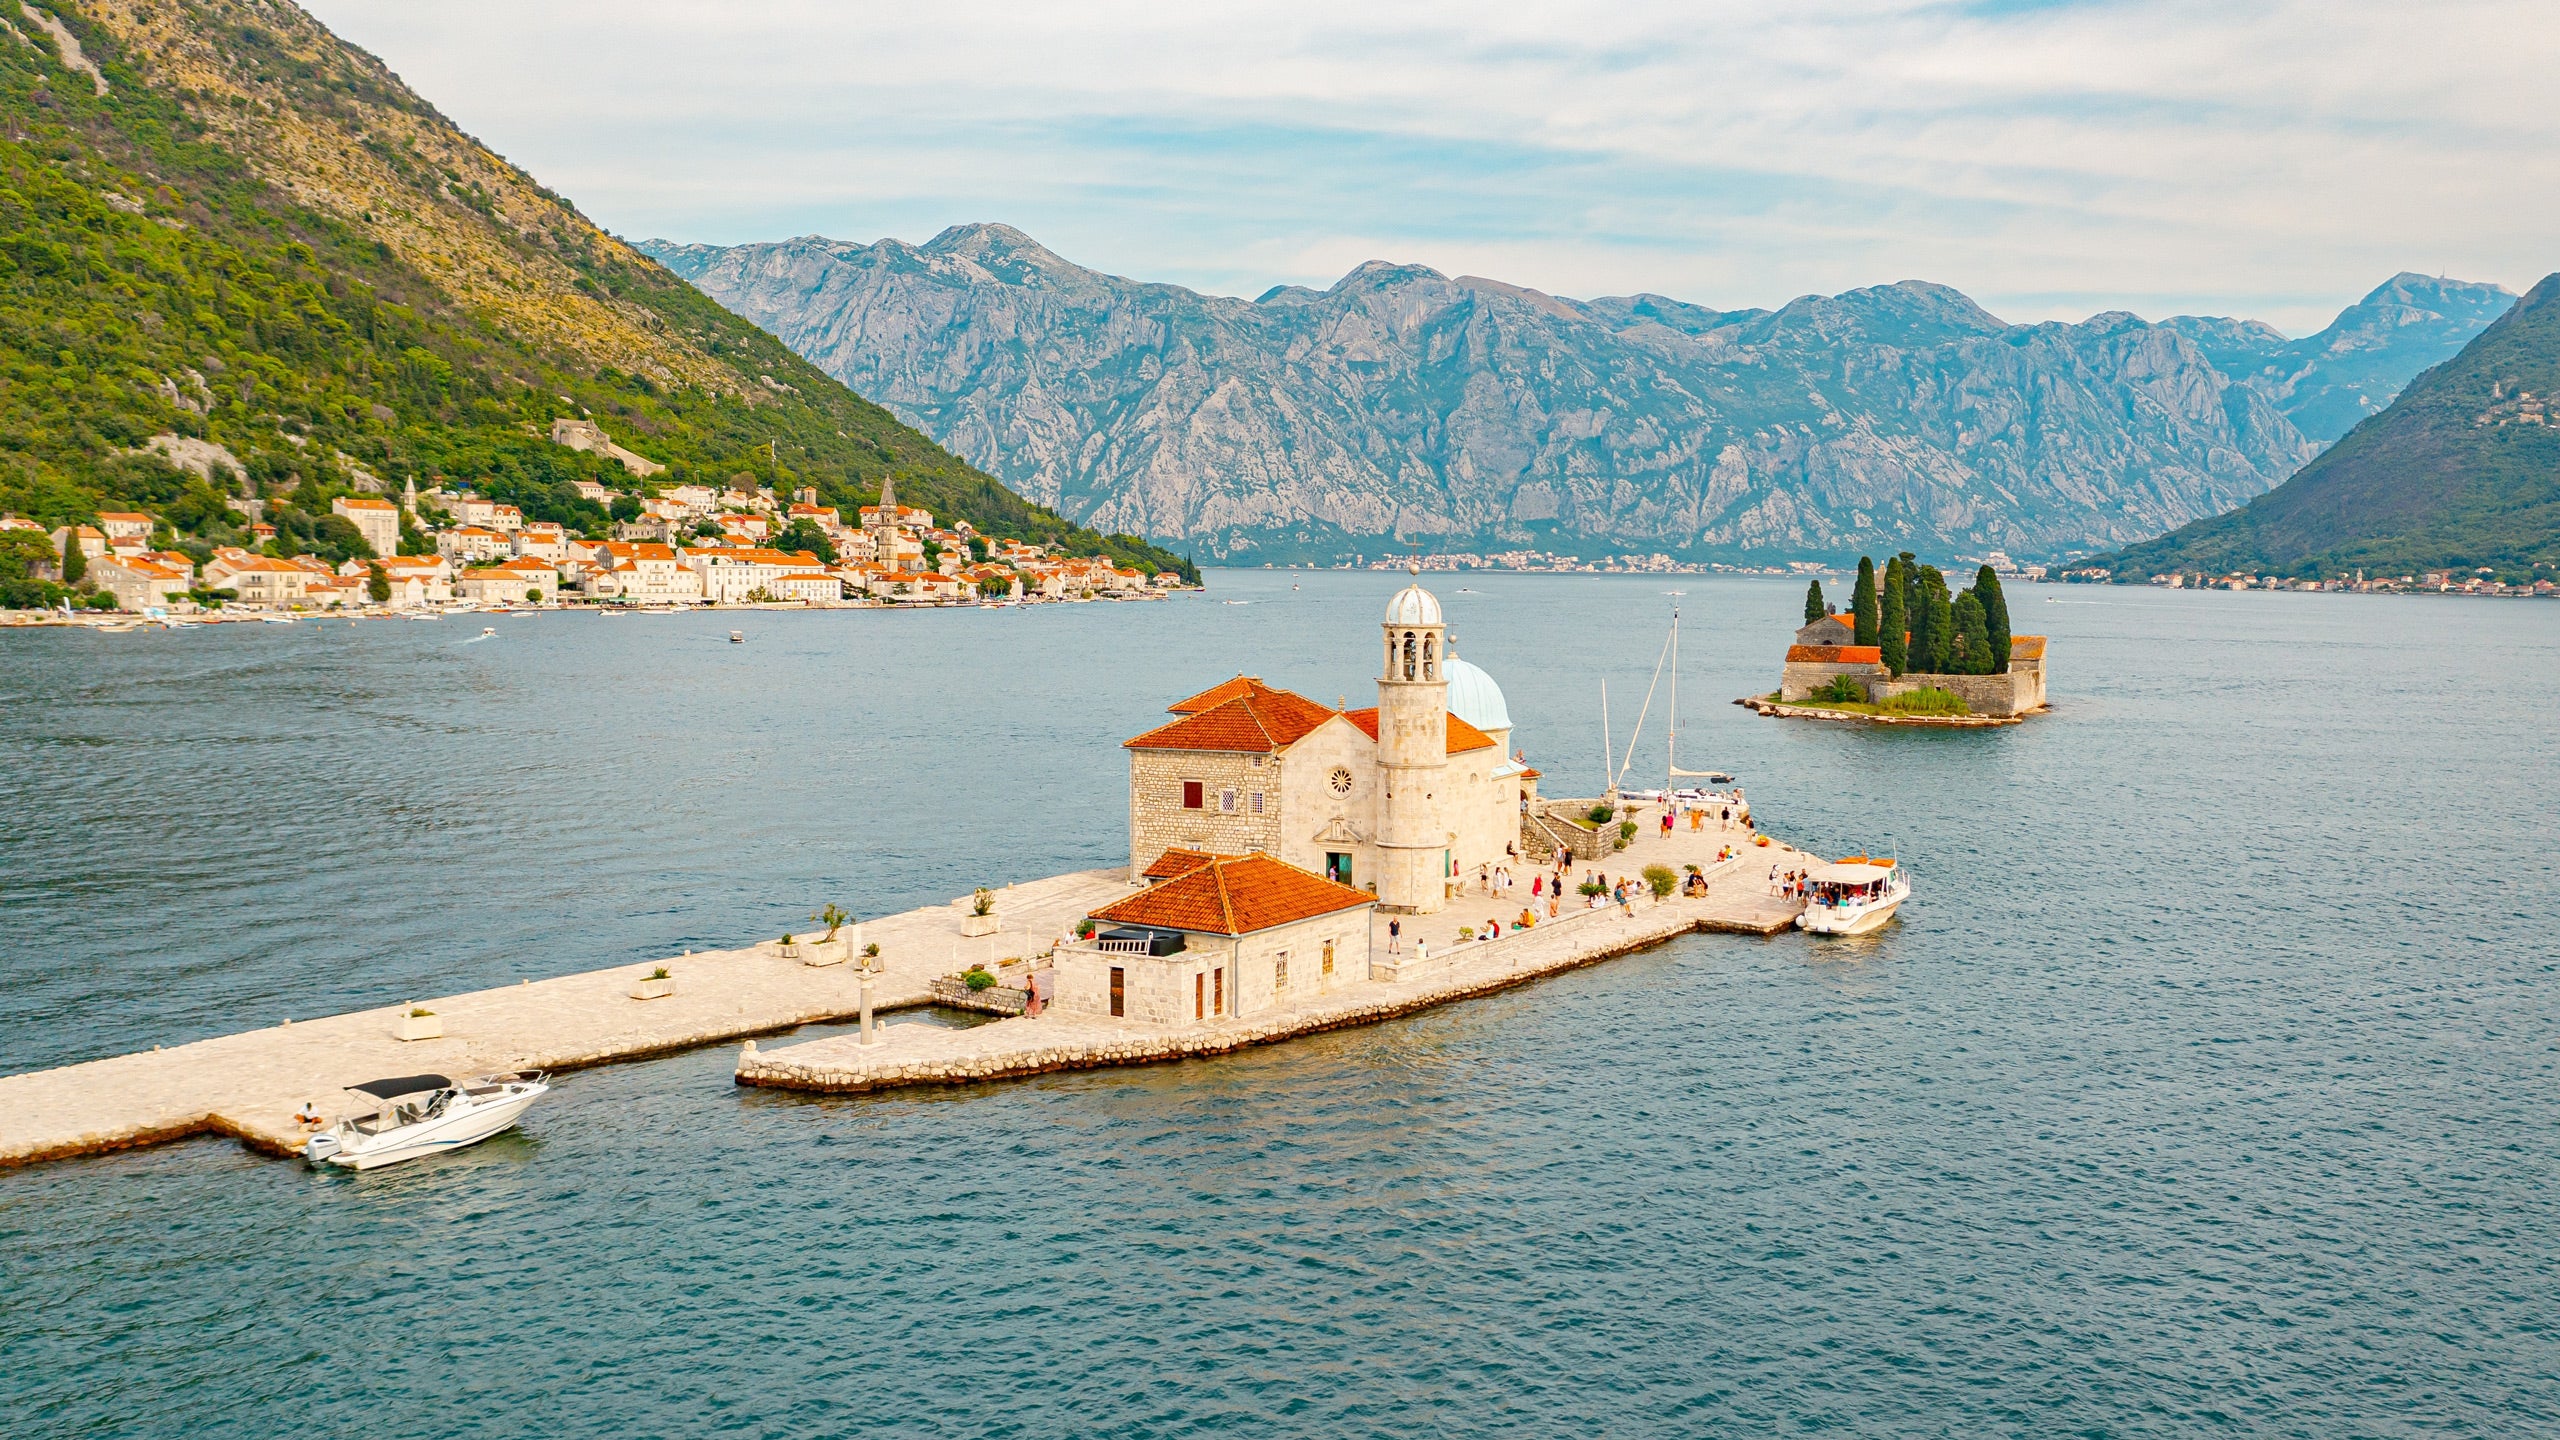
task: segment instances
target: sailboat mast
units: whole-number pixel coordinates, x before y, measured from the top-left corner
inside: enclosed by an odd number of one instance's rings
[[[1604,677],[1601,682],[1601,706],[1603,714],[1604,744],[1604,797],[1615,793],[1617,787],[1616,762],[1610,725],[1606,682]]]
[[[1666,795],[1675,787],[1676,763],[1677,700],[1679,690],[1679,654],[1678,649],[1679,607],[1675,605],[1672,621],[1670,643],[1670,665],[1673,684],[1669,699],[1666,744],[1666,782],[1664,788]]]

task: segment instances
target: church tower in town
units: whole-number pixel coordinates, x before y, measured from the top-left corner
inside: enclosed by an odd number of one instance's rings
[[[1412,913],[1433,913],[1445,907],[1450,869],[1451,830],[1447,822],[1448,750],[1446,631],[1440,602],[1416,581],[1392,598],[1384,615],[1385,667],[1379,680],[1378,750],[1381,788],[1377,807],[1378,893],[1381,908]]]

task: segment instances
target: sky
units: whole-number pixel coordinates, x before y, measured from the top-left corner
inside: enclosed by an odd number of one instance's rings
[[[2527,287],[2560,264],[2560,6],[2534,0],[2154,0],[2154,4],[1841,0],[1382,3],[1378,0],[1107,0],[996,4],[978,0],[543,0],[304,0],[338,34],[374,52],[460,125],[622,236],[733,244],[801,235],[922,241],[950,224],[1002,221],[1093,269],[1248,298],[1280,283],[1325,286],[1373,258],[1584,297],[1647,291],[1727,309],[1911,278],[1951,284],[2009,320],[2079,319],[2102,310],[2243,315],[2300,335],[2402,269]]]

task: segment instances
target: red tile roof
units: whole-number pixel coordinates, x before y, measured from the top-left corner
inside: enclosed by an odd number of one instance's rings
[[[1144,878],[1151,880],[1168,879],[1188,872],[1210,863],[1238,858],[1234,856],[1198,851],[1175,846],[1167,850],[1143,872]]]
[[[1191,714],[1124,742],[1124,748],[1270,753],[1297,742],[1337,712],[1288,691],[1271,689],[1253,681],[1256,688],[1195,714]]]
[[[1799,644],[1790,646],[1785,659],[1790,663],[1867,664],[1882,664],[1881,649],[1875,646],[1832,646]]]
[[[1236,936],[1376,903],[1373,896],[1257,852],[1238,859],[1214,860],[1091,914],[1096,921]]]
[[[1185,715],[1197,713],[1241,696],[1269,689],[1259,677],[1239,675],[1168,707],[1170,713]]]
[[[1492,746],[1494,742],[1486,733],[1460,717],[1450,713],[1447,718],[1446,754],[1458,754]],[[1379,711],[1375,706],[1361,710],[1345,712],[1345,718],[1358,727],[1374,741],[1379,735]]]

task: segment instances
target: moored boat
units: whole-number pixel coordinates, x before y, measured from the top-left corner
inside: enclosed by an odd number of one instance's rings
[[[526,1109],[549,1089],[542,1076],[495,1075],[459,1083],[443,1075],[427,1074],[371,1081],[348,1088],[379,1102],[374,1114],[346,1119],[308,1138],[302,1152],[307,1161],[363,1171],[469,1146],[514,1126]]]
[[[1814,868],[1806,878],[1808,905],[1795,921],[1799,928],[1816,934],[1851,935],[1867,933],[1882,927],[1911,892],[1908,875],[1893,858],[1860,855]]]

